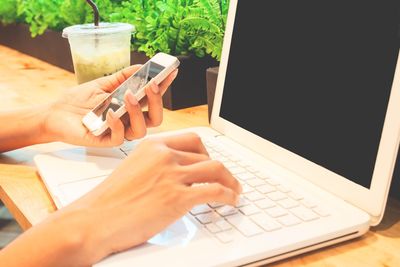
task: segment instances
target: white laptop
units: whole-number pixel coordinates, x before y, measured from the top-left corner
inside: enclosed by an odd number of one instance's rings
[[[228,207],[213,203],[196,206],[191,212],[143,245],[111,256],[100,262],[95,266],[227,266],[260,265],[361,236],[372,226],[378,224],[383,216],[399,142],[400,120],[400,74],[397,68],[399,47],[397,1],[382,1],[373,5],[366,1],[312,1],[291,1],[290,5],[281,1],[245,1],[231,0],[210,128],[195,128],[182,130],[196,132],[203,138],[211,157],[220,160],[243,185],[244,191],[237,207]],[[106,178],[128,153],[136,148],[137,141],[127,143],[119,148],[98,150],[81,148],[72,148],[41,154],[35,157],[35,163],[49,191],[58,207],[64,206],[89,191]]]

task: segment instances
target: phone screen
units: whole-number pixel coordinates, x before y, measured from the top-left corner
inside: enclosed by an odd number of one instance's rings
[[[158,64],[150,60],[143,65],[137,72],[130,77],[117,88],[100,104],[93,110],[93,113],[102,118],[104,122],[106,119],[106,115],[109,109],[111,109],[114,111],[118,110],[124,103],[124,95],[127,90],[131,90],[134,95],[149,82],[153,78],[163,70],[164,66]]]

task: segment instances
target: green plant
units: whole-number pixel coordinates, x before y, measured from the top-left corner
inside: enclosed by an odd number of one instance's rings
[[[93,21],[93,14],[92,10],[85,0],[17,0],[21,3],[17,4],[18,15],[24,18],[24,22],[30,25],[30,30],[33,38],[34,37],[41,34],[48,28],[59,31],[68,26],[76,24],[89,23]],[[116,6],[120,1],[103,0],[99,1],[97,5],[101,14],[105,14],[106,15],[101,17],[101,20],[108,21],[108,14],[112,13]]]
[[[8,24],[14,22],[18,20],[17,15],[17,1],[15,0],[2,0],[0,6],[0,22],[4,24]]]
[[[33,37],[44,32],[47,28],[51,28],[55,29],[59,28],[62,23],[60,17],[59,11],[62,0],[26,0],[21,2],[18,6],[18,15],[23,16],[25,22],[29,24],[31,33]]]
[[[194,54],[200,58],[208,54],[220,61],[227,12],[230,0],[97,0],[101,21],[124,22],[133,24],[136,29],[134,34],[133,49],[143,52],[150,57],[159,52],[164,52],[176,55],[183,55]],[[85,0],[1,0],[0,9],[0,22],[5,24],[13,22],[23,22],[29,24],[32,37],[42,34],[48,28],[59,31],[70,25],[93,22],[93,12]]]
[[[133,24],[136,28],[135,39],[133,44],[134,48],[151,56],[160,51],[177,55],[183,55],[192,53],[199,57],[209,54],[218,60],[220,59],[227,12],[229,3],[229,0],[165,0],[161,1],[141,0],[136,1],[123,1],[110,16],[110,21],[121,21]]]

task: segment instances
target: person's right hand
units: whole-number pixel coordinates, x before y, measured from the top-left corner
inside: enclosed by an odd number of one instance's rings
[[[70,213],[75,214],[82,210],[84,219],[80,221],[80,229],[86,233],[87,238],[85,248],[92,248],[85,252],[85,262],[91,264],[114,252],[121,251],[145,242],[150,238],[187,213],[194,205],[216,201],[231,205],[235,204],[241,191],[241,185],[220,162],[210,159],[199,137],[194,134],[185,134],[168,137],[145,139],[137,147],[109,177],[91,192],[61,211],[66,214]],[[200,184],[195,186],[191,184]]]

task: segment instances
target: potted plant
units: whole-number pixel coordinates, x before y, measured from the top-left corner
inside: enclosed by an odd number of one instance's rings
[[[178,56],[181,61],[180,74],[170,89],[164,97],[164,105],[170,109],[175,109],[207,103],[205,70],[212,66],[217,66],[221,55],[221,51],[229,0],[140,0],[136,1],[128,0],[104,0],[96,1],[102,21],[118,21],[132,23],[136,29],[132,39],[132,63],[142,63],[157,52],[164,52]],[[18,29],[0,29],[0,43],[8,45],[23,45],[43,50],[41,60],[54,49],[54,53],[64,53],[63,59],[58,61],[65,69],[72,70],[68,45],[65,40],[59,37],[59,33],[64,27],[75,24],[88,23],[93,20],[92,11],[84,0],[50,0],[46,1],[26,0],[3,0],[0,9],[0,21],[4,24],[19,22],[28,25],[32,37],[38,36],[36,44],[32,45],[27,42],[16,44],[15,39],[22,27],[27,26],[12,25]],[[46,40],[45,35],[56,35],[57,40],[52,41]],[[39,48],[47,44],[54,46],[47,48]],[[18,49],[26,53],[26,49]],[[54,30],[53,34],[49,29]]]

